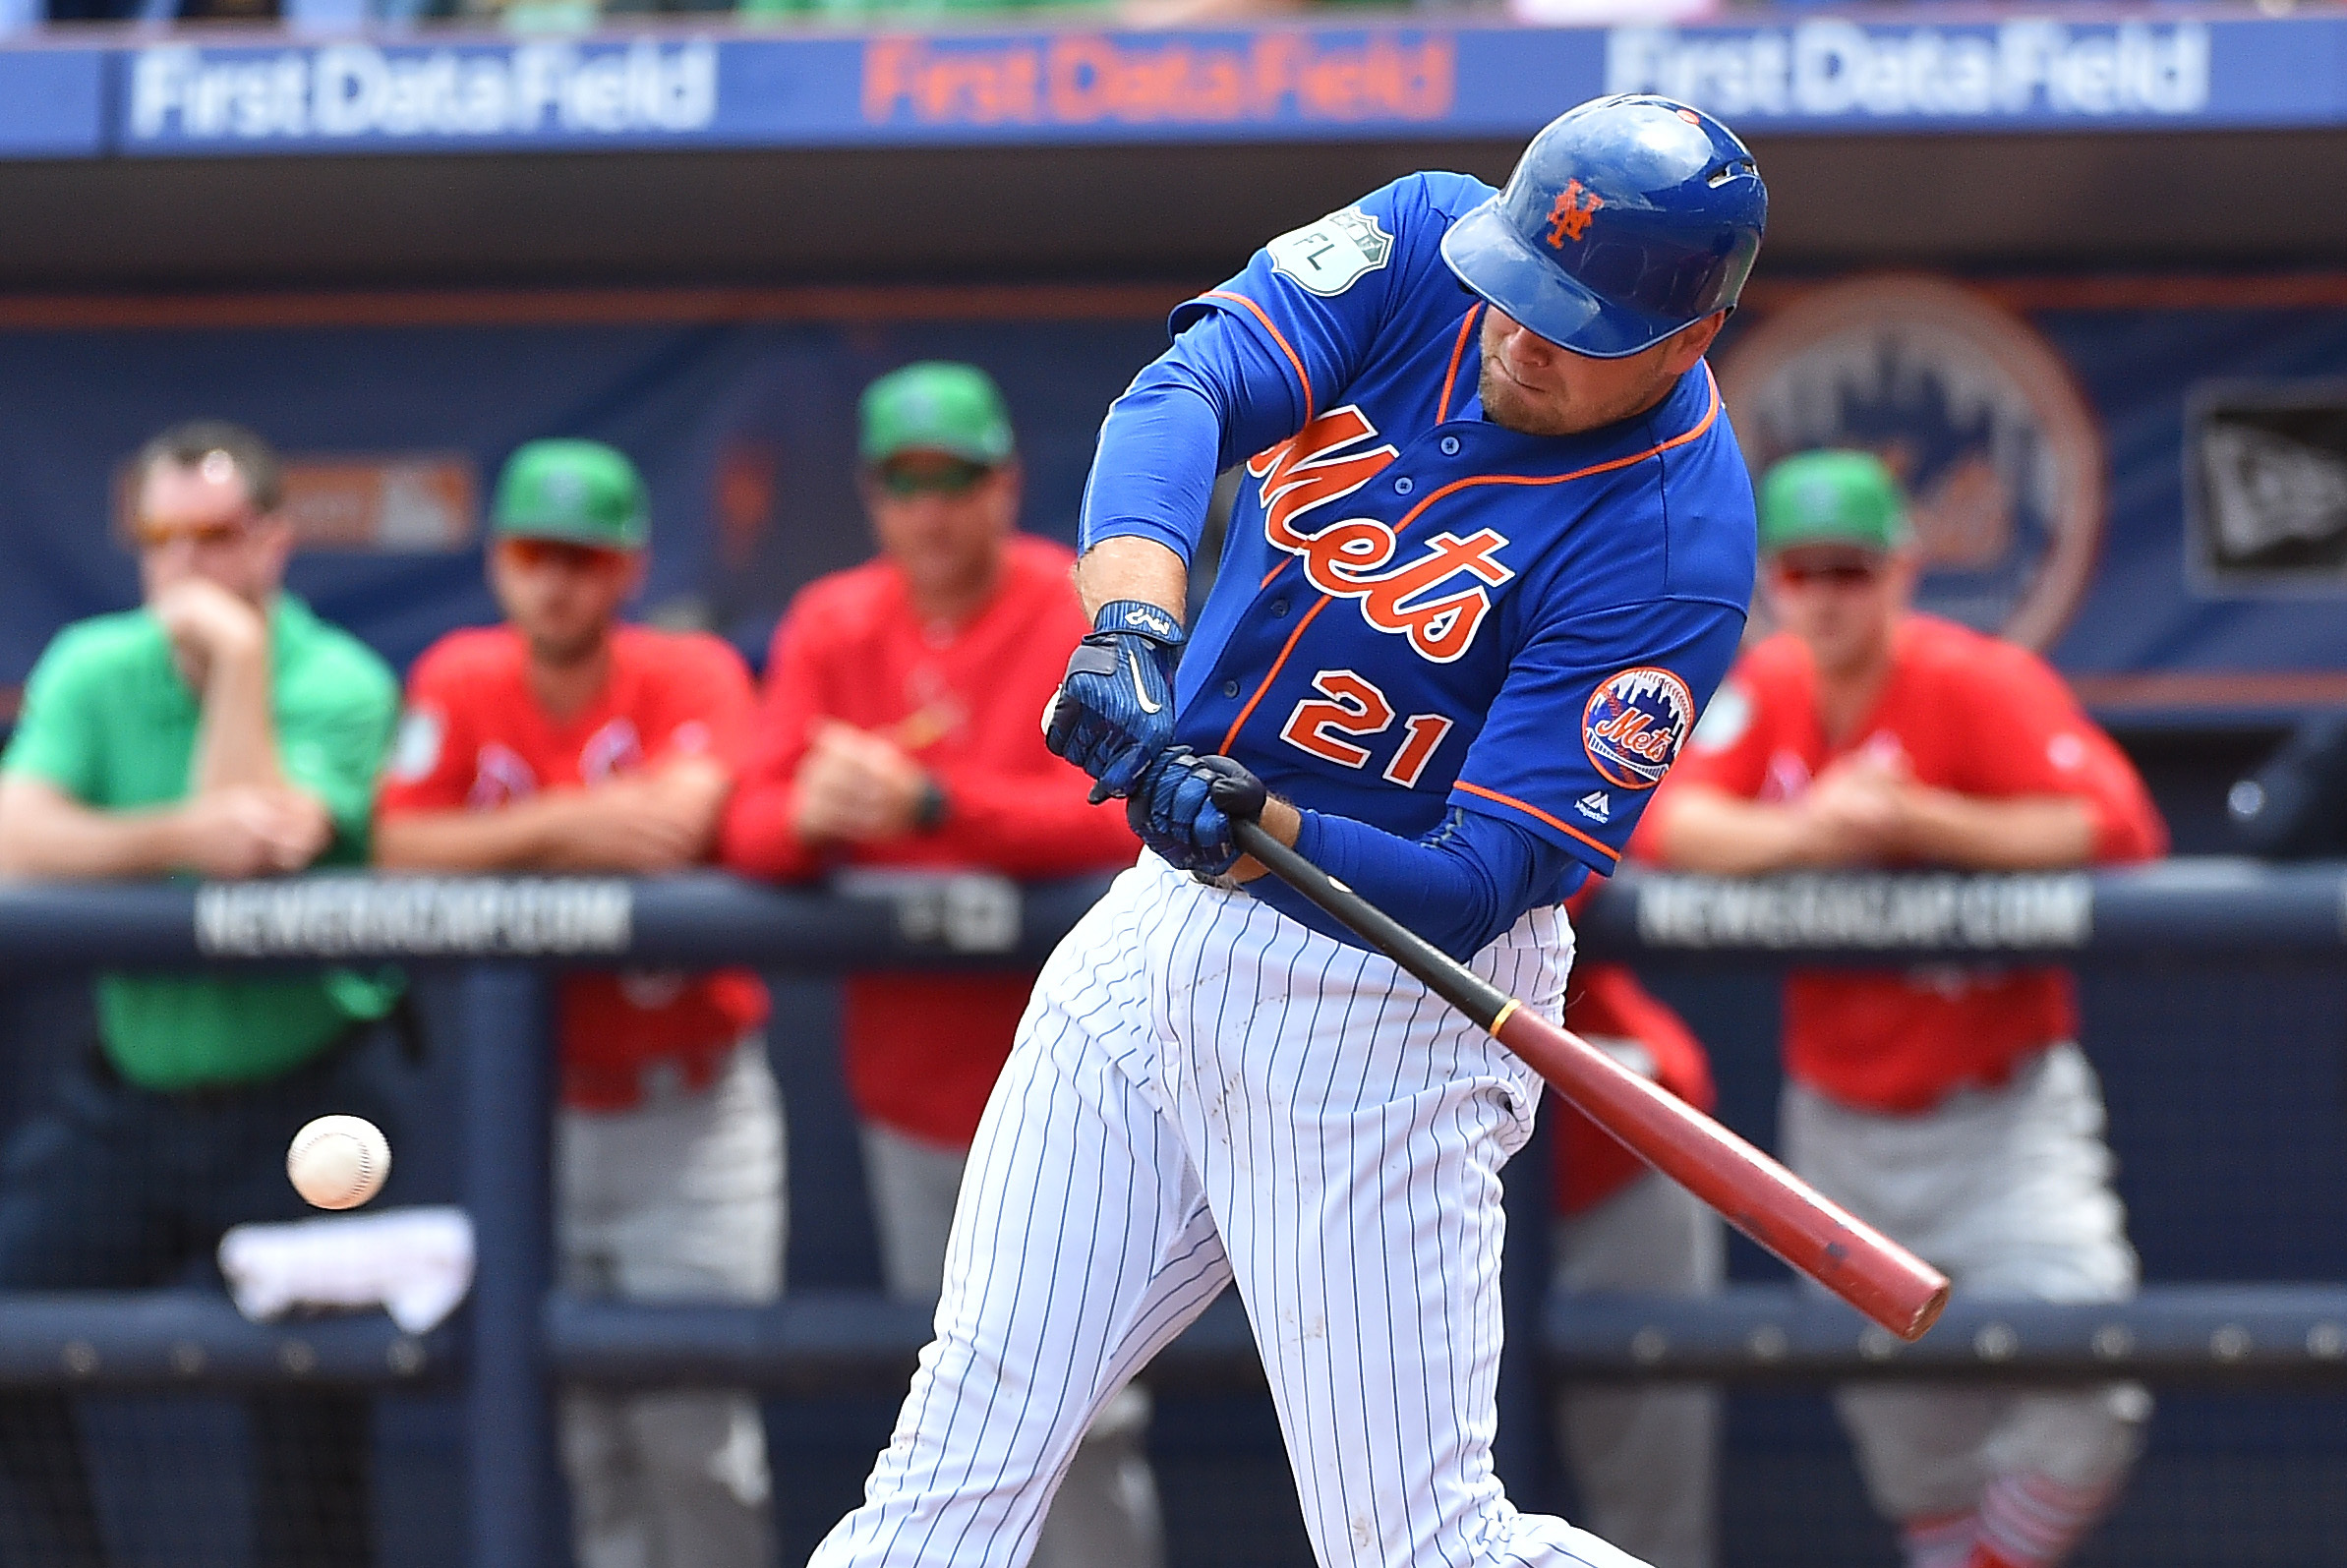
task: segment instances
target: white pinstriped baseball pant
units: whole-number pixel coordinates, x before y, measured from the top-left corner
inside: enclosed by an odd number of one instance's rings
[[[1491,1467],[1500,1334],[1501,1165],[1528,1139],[1539,1083],[1519,1061],[1382,958],[1316,934],[1247,896],[1209,889],[1145,853],[1065,940],[1044,968],[979,1130],[955,1219],[944,1298],[898,1424],[857,1508],[818,1547],[809,1568],[1015,1568],[1032,1549],[1038,1520],[1085,1426],[1104,1402],[1232,1282],[1249,1311],[1294,1469],[1307,1531],[1321,1565],[1638,1568],[1637,1560],[1558,1519],[1515,1512]],[[1537,909],[1475,958],[1475,969],[1554,1019],[1559,1013],[1572,937],[1560,910]]]

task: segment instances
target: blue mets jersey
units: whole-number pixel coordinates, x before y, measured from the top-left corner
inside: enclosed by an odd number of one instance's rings
[[[1438,245],[1447,227],[1493,193],[1467,176],[1424,172],[1387,186],[1341,212],[1269,242],[1235,278],[1176,311],[1175,332],[1216,312],[1254,340],[1243,402],[1258,412],[1250,434],[1286,437],[1247,458],[1215,583],[1180,664],[1178,739],[1198,751],[1230,754],[1294,803],[1415,838],[1434,830],[1453,806],[1510,821],[1557,845],[1588,870],[1611,871],[1641,811],[1734,656],[1753,587],[1756,532],[1751,486],[1708,365],[1698,364],[1648,413],[1582,436],[1535,437],[1487,422],[1477,392],[1484,306],[1444,265]],[[1086,499],[1085,544],[1128,533],[1187,546],[1146,521],[1146,498],[1103,492],[1098,472]]]

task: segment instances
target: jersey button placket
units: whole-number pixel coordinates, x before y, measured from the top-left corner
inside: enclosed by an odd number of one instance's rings
[[[1406,476],[1395,478],[1392,486],[1394,493],[1400,495],[1409,495],[1415,490],[1414,481]]]
[[[1234,699],[1239,695],[1240,687],[1236,680],[1225,680],[1222,689],[1222,694],[1227,699]]]
[[[1455,436],[1446,436],[1441,438],[1439,445],[1441,452],[1446,456],[1455,456],[1460,452],[1462,443],[1459,437]]]

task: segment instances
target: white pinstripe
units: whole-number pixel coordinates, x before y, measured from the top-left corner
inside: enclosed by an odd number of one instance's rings
[[[1515,1513],[1490,1467],[1499,1343],[1500,1168],[1530,1134],[1538,1082],[1521,1063],[1382,958],[1319,935],[1248,897],[1209,889],[1145,854],[1062,944],[1044,969],[980,1127],[956,1217],[936,1333],[859,1507],[819,1547],[809,1568],[1011,1568],[1030,1552],[1040,1515],[1092,1413],[1234,1279],[1253,1322],[1297,1478],[1306,1526],[1320,1564],[1638,1568],[1635,1559],[1555,1518]],[[1560,911],[1537,909],[1476,958],[1475,969],[1552,1018],[1558,1016],[1572,937]]]

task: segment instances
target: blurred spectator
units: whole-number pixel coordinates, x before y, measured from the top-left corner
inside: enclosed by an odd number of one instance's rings
[[[2234,841],[2247,852],[2272,859],[2335,858],[2347,855],[2347,714],[2323,714],[2305,721],[2256,773],[2235,783],[2227,793],[2227,810]]]
[[[1922,864],[2008,871],[2149,858],[2164,850],[2165,831],[2136,771],[2033,654],[1908,610],[1919,567],[1904,497],[1884,465],[1861,452],[1812,452],[1782,462],[1762,481],[1759,527],[1767,601],[1786,630],[1750,649],[1716,696],[1641,829],[1641,845],[1673,867],[1733,875],[1798,867]],[[1794,970],[1786,983],[1784,1146],[1790,1164],[1823,1191],[1938,1265],[1970,1295],[2099,1303],[2133,1295],[2139,1271],[2113,1189],[2098,1080],[2078,1046],[2074,983],[2061,969],[1932,965],[1904,972]],[[1837,1401],[1876,1507],[1901,1526],[1909,1568],[2032,1568],[2061,1561],[2114,1501],[2139,1449],[2149,1397],[2132,1383],[2074,1389],[1957,1390],[1885,1383],[1842,1390]]]
[[[234,879],[363,860],[372,786],[393,725],[397,683],[378,658],[280,589],[294,538],[281,515],[278,460],[263,440],[234,425],[202,421],[165,431],[135,456],[132,477],[145,607],[73,624],[54,638],[29,679],[22,720],[0,765],[0,873],[46,878],[117,878],[187,872]],[[374,1119],[396,1143],[401,1068],[387,1027],[396,986],[333,972],[244,976],[107,974],[97,981],[97,1037],[52,1106],[19,1132],[0,1164],[0,1290],[160,1286],[208,1261],[228,1226],[304,1212],[283,1172],[290,1136],[312,1117],[338,1111]],[[252,1399],[254,1553],[261,1568],[347,1568],[372,1561],[368,1404],[362,1397],[274,1394]],[[12,1392],[0,1397],[0,1475],[17,1502],[0,1521],[0,1560],[82,1565],[107,1560],[67,1403],[57,1395]]]
[[[1138,852],[1119,806],[1088,804],[1089,780],[1044,749],[1038,716],[1059,681],[1066,649],[1086,632],[1064,547],[1015,532],[1021,487],[1011,425],[993,381],[970,366],[927,362],[900,370],[868,387],[861,402],[861,491],[882,553],[874,562],[816,581],[800,594],[775,634],[759,733],[726,822],[727,862],[758,876],[806,879],[842,863],[1045,878],[1130,865]],[[845,989],[846,1074],[858,1113],[887,1287],[902,1298],[936,1299],[946,1276],[947,1241],[968,1151],[1027,1001],[1032,974],[850,976]],[[1144,1390],[1128,1386],[1106,1405],[1063,1481],[1032,1561],[1053,1568],[1147,1568],[1163,1559],[1154,1482],[1142,1448],[1149,1410]]]
[[[450,633],[419,660],[379,810],[377,861],[385,867],[464,872],[530,870],[660,874],[695,865],[708,856],[755,698],[739,657],[716,639],[621,624],[618,611],[641,583],[648,523],[644,486],[624,455],[592,441],[545,440],[525,444],[507,463],[496,492],[490,576],[507,624]],[[781,1294],[784,1229],[784,1125],[761,1032],[768,996],[754,974],[730,970],[702,975],[642,971],[571,974],[561,984],[558,1024],[561,1099],[557,1134],[557,1247],[565,1289],[637,1301],[765,1303]],[[582,1568],[765,1568],[772,1556],[768,1473],[760,1407],[745,1394],[697,1390],[627,1396],[574,1390],[563,1401],[562,1438]]]
[[[1556,1403],[1557,1429],[1581,1495],[1581,1525],[1655,1568],[1711,1568],[1716,1559],[1716,1477],[1720,1424],[1720,1395],[1707,1385],[1561,1388]],[[1667,1296],[1715,1296],[1726,1278],[1725,1235],[1719,1216],[1685,1189],[1655,1171],[1568,1104],[1559,1101],[1553,1287],[1558,1293],[1629,1292]],[[1565,1023],[1588,1042],[1701,1110],[1711,1110],[1716,1096],[1703,1049],[1677,1016],[1644,989],[1625,964],[1582,961],[1572,969]]]

